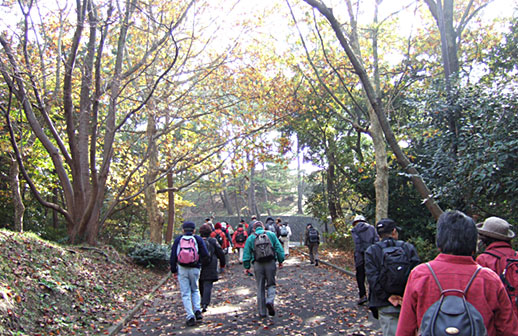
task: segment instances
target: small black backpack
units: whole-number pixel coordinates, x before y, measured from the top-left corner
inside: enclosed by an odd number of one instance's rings
[[[403,295],[411,269],[411,263],[409,254],[402,241],[395,241],[390,239],[385,241],[387,246],[383,247],[380,242],[376,244],[382,249],[382,262],[379,282],[386,293],[391,294]]]
[[[319,243],[319,238],[318,231],[315,229],[311,227],[308,232],[308,239],[309,243]]]
[[[482,268],[479,265],[464,290],[456,289],[443,289],[437,277],[430,264],[426,263],[441,293],[440,299],[429,307],[422,318],[419,335],[426,336],[440,336],[445,335],[468,336],[487,336],[487,332],[482,315],[471,303],[466,300],[466,294],[473,281]],[[448,293],[461,293],[462,297],[451,295],[444,295]]]

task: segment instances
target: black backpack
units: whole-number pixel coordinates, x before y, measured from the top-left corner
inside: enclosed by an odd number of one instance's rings
[[[419,335],[426,336],[442,335],[471,336],[487,336],[487,332],[482,315],[473,305],[466,300],[466,294],[476,276],[483,267],[478,266],[464,290],[456,289],[449,289],[443,290],[437,277],[430,264],[426,263],[441,293],[440,299],[429,307],[423,316],[420,329]],[[461,293],[462,297],[451,295],[446,296],[445,293]]]
[[[319,242],[319,238],[318,231],[316,229],[312,228],[311,227],[308,231],[308,239],[309,243],[317,243]]]
[[[382,261],[379,282],[386,293],[391,294],[403,295],[411,269],[411,263],[409,254],[402,241],[395,241],[390,239],[385,241],[387,246],[382,247],[382,243],[376,243],[382,250]]]
[[[238,243],[242,243],[246,241],[246,236],[245,238],[244,230],[238,230],[236,234],[235,241]]]
[[[222,232],[216,232],[216,233],[215,237],[220,246],[223,247],[223,244],[224,242],[222,234],[225,234]]]
[[[273,260],[275,257],[275,255],[271,241],[266,232],[264,232],[256,236],[254,244],[254,257],[255,261],[262,262]]]

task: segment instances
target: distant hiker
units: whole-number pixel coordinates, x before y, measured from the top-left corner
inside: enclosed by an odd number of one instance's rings
[[[216,238],[217,241],[220,245],[224,251],[226,250],[229,245],[226,234],[222,229],[221,222],[220,224],[219,222],[215,224],[215,230],[211,232],[210,237]]]
[[[291,229],[288,225],[288,222],[282,222],[281,218],[277,218],[276,223],[276,224],[278,228],[277,232],[280,233],[278,237],[284,249],[285,256],[286,258],[289,254],[289,244],[291,233]]]
[[[254,232],[247,240],[245,244],[243,258],[243,265],[245,269],[245,274],[249,274],[251,265],[253,264],[257,287],[257,304],[259,316],[265,318],[267,311],[270,316],[275,316],[274,302],[276,291],[276,284],[275,280],[277,268],[276,261],[279,261],[279,268],[282,268],[282,264],[284,260],[284,252],[280,243],[275,234],[269,231],[265,231],[262,222],[259,221],[254,224]]]
[[[201,265],[209,262],[210,257],[204,241],[200,236],[194,234],[195,226],[194,222],[186,221],[182,226],[184,234],[176,238],[172,247],[170,260],[171,270],[175,278],[179,283],[182,300],[187,316],[186,326],[194,326],[196,320],[202,320],[200,292],[198,286]]]
[[[244,229],[247,231],[248,231],[249,225],[242,217],[240,220],[240,224],[242,224]]]
[[[238,259],[240,264],[242,264],[243,260],[243,254],[245,243],[248,237],[248,235],[244,228],[242,223],[240,223],[234,233],[232,237],[232,241],[234,245],[234,246],[238,251]]]
[[[367,223],[365,217],[361,215],[356,215],[353,220],[352,225],[353,226],[352,233],[353,240],[355,244],[355,254],[354,254],[356,273],[356,278],[359,291],[359,299],[357,303],[361,305],[368,301],[366,293],[365,282],[364,254],[368,247],[379,240],[378,234],[373,226]]]
[[[257,221],[257,218],[254,214],[253,216],[252,214],[251,219],[249,226],[247,230],[248,236],[250,236],[254,231],[253,227],[254,225]]]
[[[315,229],[311,223],[308,223],[306,227],[305,237],[304,244],[308,247],[309,251],[310,263],[315,265],[316,267],[319,264],[318,249],[320,242],[320,236],[319,232]]]
[[[221,223],[221,228],[223,232],[224,232],[228,242],[227,251],[225,252],[229,253],[232,246],[232,240],[231,231],[230,233],[231,228],[229,224],[227,222],[223,221]]]
[[[213,223],[211,219],[211,217],[207,217],[206,219],[205,217],[205,224],[209,224],[211,227],[211,228],[213,232],[215,228]]]
[[[373,313],[374,317],[378,319],[384,336],[394,336],[396,333],[403,293],[411,270],[420,263],[415,247],[411,244],[398,239],[398,228],[393,220],[387,218],[381,220],[377,223],[376,228],[381,240],[370,246],[365,253],[365,270],[369,286],[369,307]]]
[[[199,287],[201,298],[201,304],[202,312],[205,312],[210,303],[212,290],[214,282],[218,281],[218,259],[221,271],[225,268],[226,263],[224,251],[214,238],[210,236],[212,230],[209,224],[205,224],[200,227],[199,232],[207,247],[211,261],[206,265],[202,265],[199,281]]]
[[[415,336],[419,330],[420,335],[432,335],[431,329],[435,330],[435,335],[486,335],[518,335],[518,320],[514,315],[510,300],[501,281],[496,273],[475,263],[473,259],[477,244],[477,229],[473,220],[460,211],[447,211],[440,215],[436,228],[436,244],[441,253],[429,263],[418,265],[411,271],[405,291],[396,336]]]
[[[223,232],[222,226],[220,222],[219,222],[215,224],[215,230],[209,236],[215,238],[223,250],[225,254],[226,261],[228,264],[228,248],[230,245],[230,243],[225,232],[224,230]]]
[[[266,221],[264,224],[264,229],[275,233],[277,237],[279,236],[278,234],[277,227],[273,218],[271,217],[267,217]]]
[[[477,228],[479,236],[480,243],[479,247],[484,251],[477,257],[476,262],[481,266],[490,268],[498,275],[499,275],[510,298],[515,315],[518,317],[518,253],[512,249],[510,240],[515,237],[515,233],[510,229],[511,227],[507,221],[498,217],[489,217],[482,223],[477,224]]]

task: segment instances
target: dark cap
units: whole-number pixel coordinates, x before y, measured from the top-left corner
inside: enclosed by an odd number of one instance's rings
[[[186,231],[194,231],[195,227],[195,223],[190,221],[185,221],[182,226],[183,230]]]
[[[378,234],[389,233],[390,233],[395,229],[396,229],[400,232],[401,228],[397,226],[395,221],[391,219],[387,218],[384,218],[379,221],[376,226]]]

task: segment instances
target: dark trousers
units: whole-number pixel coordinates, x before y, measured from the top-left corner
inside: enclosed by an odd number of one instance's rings
[[[356,278],[359,291],[359,296],[360,298],[364,296],[366,296],[365,277],[365,271],[364,264],[363,264],[359,266],[356,266]]]
[[[199,287],[201,299],[201,307],[205,307],[209,306],[211,300],[211,296],[214,280],[199,280]]]

